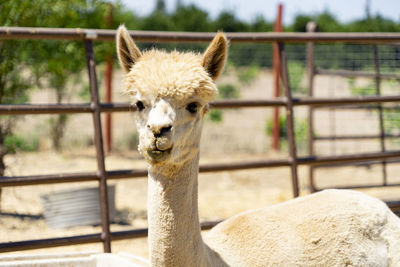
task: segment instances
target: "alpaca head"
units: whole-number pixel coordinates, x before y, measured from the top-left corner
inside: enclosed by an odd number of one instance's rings
[[[121,26],[118,30],[117,37],[117,50],[120,63],[126,72],[126,85],[125,92],[129,94],[137,108],[137,126],[139,133],[139,150],[151,165],[179,165],[184,164],[198,153],[203,115],[208,111],[208,103],[217,95],[217,89],[214,82],[222,72],[225,63],[227,51],[227,40],[221,32],[217,34],[203,55],[192,53],[182,53],[175,51],[168,53],[164,51],[152,50],[142,53],[136,46],[125,27]]]

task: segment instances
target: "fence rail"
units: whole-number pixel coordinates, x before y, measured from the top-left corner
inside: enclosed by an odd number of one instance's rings
[[[0,178],[0,187],[23,186],[31,185],[80,182],[91,181],[99,181],[99,175],[95,172],[85,172],[83,173],[57,174],[25,176],[16,176],[12,177],[4,176]],[[393,151],[394,152],[356,154],[335,156],[315,156],[297,157],[297,164],[299,165],[316,166],[330,164],[337,164],[368,161],[379,159],[393,159],[400,158],[400,151]],[[288,159],[278,159],[274,160],[243,161],[230,163],[207,164],[199,166],[199,171],[202,173],[227,171],[262,168],[289,167],[292,162]],[[147,169],[137,169],[135,170],[123,170],[107,171],[106,174],[108,180],[133,178],[142,178],[147,176]]]
[[[33,104],[11,105],[0,104],[0,115],[15,115],[50,114],[87,113],[92,113],[94,110],[92,104],[88,103],[81,104]],[[292,97],[292,106],[324,106],[322,107],[332,106],[361,104],[382,103],[387,103],[400,102],[400,95],[393,95],[391,96],[369,96],[333,98],[314,98],[306,97],[298,98]],[[257,100],[219,100],[210,103],[210,107],[215,109],[224,108],[246,108],[269,107],[285,107],[288,103],[287,98],[277,98],[279,99]],[[102,103],[98,105],[102,112],[119,112],[136,111],[136,107],[128,103]]]
[[[97,171],[92,172],[64,174],[9,177],[0,177],[0,187],[33,185],[38,184],[61,183],[89,181],[98,181],[102,214],[102,233],[68,237],[20,241],[0,243],[0,252],[22,250],[98,242],[102,242],[104,252],[111,252],[111,241],[136,237],[141,237],[147,235],[147,229],[136,229],[128,231],[110,232],[110,222],[108,221],[107,180],[145,177],[148,173],[146,169],[109,171],[105,169],[100,116],[101,112],[119,112],[136,111],[129,103],[99,103],[93,47],[93,41],[114,41],[116,30],[80,29],[26,28],[10,27],[0,27],[0,40],[15,39],[41,39],[64,40],[76,40],[85,42],[86,59],[88,70],[91,98],[91,103],[74,104],[0,105],[0,115],[54,114],[73,113],[91,113],[93,117],[95,143],[97,164]],[[285,97],[281,98],[264,100],[221,100],[211,103],[211,108],[242,108],[265,107],[283,107],[287,109],[286,116],[288,124],[289,157],[285,159],[253,161],[200,165],[199,172],[212,172],[274,167],[289,167],[291,171],[292,186],[294,197],[299,195],[297,172],[298,165],[306,165],[311,167],[356,162],[367,162],[400,159],[400,151],[384,151],[377,153],[370,153],[335,156],[315,156],[312,152],[306,157],[297,157],[293,125],[294,112],[292,108],[296,106],[321,107],[343,105],[393,103],[400,102],[400,96],[372,96],[337,98],[315,98],[309,93],[309,97],[299,98],[292,97],[287,68],[284,42],[351,42],[374,43],[394,43],[400,42],[400,33],[250,33],[227,33],[227,37],[233,42],[243,42],[262,43],[279,42],[279,56],[282,62],[280,72],[284,87]],[[213,33],[154,32],[136,31],[129,31],[136,41],[151,42],[208,42],[214,37]],[[218,222],[207,222],[202,224],[202,229],[208,229]],[[391,203],[393,209],[400,207],[400,203]],[[395,183],[388,186],[400,186]]]
[[[272,32],[266,33],[231,33],[227,32],[225,36],[232,42],[266,43],[277,42],[336,42],[389,43],[400,42],[400,33],[276,33]],[[73,29],[53,28],[10,27],[0,27],[0,39],[36,39],[59,40],[85,40],[108,41],[115,41],[116,30],[92,29],[85,29],[77,28]],[[210,42],[216,33],[200,32],[173,32],[151,31],[128,31],[136,41],[147,42]]]
[[[315,74],[328,75],[334,76],[351,77],[365,77],[374,78],[379,77],[382,79],[393,79],[400,80],[400,75],[395,74],[391,73],[380,73],[378,74],[373,72],[361,71],[340,70],[315,69]]]

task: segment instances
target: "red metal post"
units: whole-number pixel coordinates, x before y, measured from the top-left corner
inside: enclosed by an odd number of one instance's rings
[[[278,45],[277,43],[273,43],[273,62],[274,84],[274,97],[276,98],[280,96],[280,61]],[[275,107],[273,110],[273,114],[272,137],[272,149],[279,150],[280,129],[279,120],[279,107]],[[277,17],[275,22],[274,31],[277,32],[282,32],[282,11],[283,7],[281,3],[278,6],[278,12]]]

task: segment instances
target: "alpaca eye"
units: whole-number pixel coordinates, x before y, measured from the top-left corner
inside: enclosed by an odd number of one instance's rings
[[[186,108],[190,113],[195,114],[197,112],[198,108],[198,104],[194,102],[189,104],[188,104]]]
[[[143,102],[142,101],[138,101],[136,104],[136,106],[139,112],[143,110],[145,108]]]

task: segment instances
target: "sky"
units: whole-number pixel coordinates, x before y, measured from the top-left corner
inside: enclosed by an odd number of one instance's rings
[[[366,13],[365,5],[367,1],[370,1],[370,14],[373,15],[379,14],[387,18],[400,22],[400,0],[181,0],[182,4],[194,4],[199,7],[208,12],[211,18],[215,18],[220,12],[225,10],[234,11],[237,16],[241,19],[250,22],[258,15],[263,15],[267,20],[271,21],[275,19],[278,4],[283,3],[283,23],[287,25],[292,23],[294,18],[298,14],[305,14],[310,15],[327,10],[334,14],[339,21],[343,22],[347,22],[365,17]],[[134,0],[121,0],[125,5],[139,15],[148,15],[154,8],[156,0],[142,0],[138,1]],[[168,10],[173,10],[177,0],[165,0]]]

